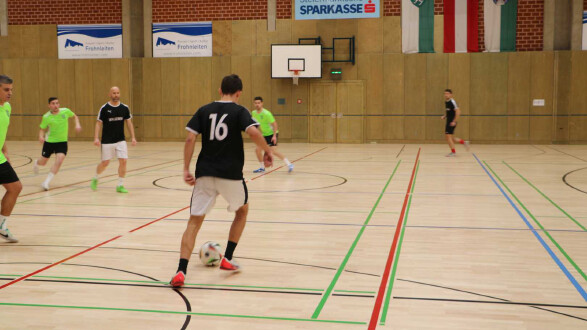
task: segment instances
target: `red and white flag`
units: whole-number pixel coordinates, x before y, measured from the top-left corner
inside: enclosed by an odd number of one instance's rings
[[[479,28],[478,24],[479,18],[479,0],[444,0],[444,53],[451,53],[479,52],[478,32]]]

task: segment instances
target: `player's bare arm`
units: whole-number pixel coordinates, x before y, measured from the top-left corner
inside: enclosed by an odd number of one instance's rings
[[[132,119],[129,119],[125,120],[126,123],[129,131],[131,135],[131,140],[132,146],[136,146],[137,142],[135,135],[134,127],[132,121]]]
[[[184,149],[184,167],[183,174],[184,180],[187,184],[191,186],[195,185],[196,180],[194,176],[190,171],[190,166],[194,151],[196,139],[197,135],[192,132],[188,131],[188,134],[185,142]]]
[[[95,128],[94,141],[94,145],[96,146],[100,146],[101,144],[99,137],[100,132],[102,129],[102,122],[98,120],[96,123]]]
[[[254,126],[250,126],[246,131],[246,132],[254,143],[265,152],[266,158],[265,160],[264,158],[265,166],[270,168],[273,164],[273,157],[271,149],[267,144],[262,134],[258,128]]]

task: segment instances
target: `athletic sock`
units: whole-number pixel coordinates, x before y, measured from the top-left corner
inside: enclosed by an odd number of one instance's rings
[[[233,253],[237,245],[237,243],[232,241],[228,241],[224,257],[229,260],[231,260],[233,256]]]
[[[124,178],[120,177],[118,179],[118,186],[123,186],[123,182]]]
[[[465,141],[462,139],[460,139],[459,142],[461,144],[465,144]]]
[[[187,267],[189,260],[187,259],[180,258],[179,263],[179,264],[177,272],[184,272],[182,273],[187,274]]]
[[[263,162],[260,162],[260,168],[263,168],[264,170],[265,167]]]
[[[452,149],[451,150],[452,153],[456,153],[456,151],[454,148]]]
[[[5,230],[7,228],[7,224],[9,217],[0,215],[0,230]]]
[[[45,181],[44,184],[47,185],[49,184],[55,175],[54,173],[50,172],[49,172]]]
[[[92,179],[98,180],[98,174],[95,174],[94,178]]]
[[[287,166],[291,165],[290,161],[286,158],[285,157],[284,161]]]

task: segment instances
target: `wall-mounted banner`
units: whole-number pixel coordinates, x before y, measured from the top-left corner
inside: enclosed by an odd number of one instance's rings
[[[79,59],[102,58],[122,58],[122,28],[121,24],[105,24],[103,25],[58,25],[57,32],[58,38],[58,57],[61,59]]]
[[[212,22],[192,22],[190,23],[157,23],[153,24],[153,57],[212,57]]]
[[[338,19],[361,18],[376,18],[380,17],[380,0],[295,0],[295,19],[298,20],[323,19]]]

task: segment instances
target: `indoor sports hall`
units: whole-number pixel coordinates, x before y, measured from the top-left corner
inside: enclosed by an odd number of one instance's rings
[[[0,196],[0,329],[587,329],[587,0],[27,0],[0,0]]]

